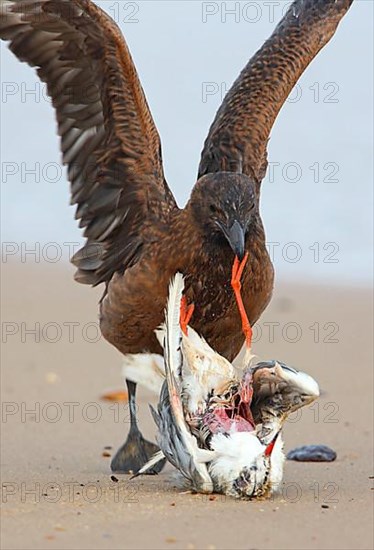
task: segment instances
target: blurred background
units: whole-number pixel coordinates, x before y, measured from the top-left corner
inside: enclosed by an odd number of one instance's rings
[[[364,285],[372,278],[372,266],[373,96],[373,1],[356,0],[334,37],[312,63],[288,99],[273,129],[269,146],[269,168],[263,184],[261,205],[269,249],[276,268],[278,280],[312,280],[318,282]],[[279,1],[269,2],[129,2],[109,0],[98,2],[119,24],[129,45],[162,140],[166,177],[180,205],[184,205],[195,181],[201,149],[211,123],[224,95],[243,67],[270,34],[290,2]],[[1,48],[1,215],[3,250],[3,262],[11,259],[24,261],[67,262],[70,252],[78,248],[83,239],[74,219],[74,208],[69,205],[69,188],[65,171],[60,165],[59,145],[53,111],[44,89],[31,68],[17,61],[3,42]],[[26,253],[36,248],[38,256]]]

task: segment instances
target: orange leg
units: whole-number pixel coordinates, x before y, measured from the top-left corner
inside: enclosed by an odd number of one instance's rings
[[[182,296],[181,302],[180,313],[180,322],[181,328],[184,334],[187,335],[187,327],[189,323],[193,313],[195,307],[193,303],[188,306],[187,304],[187,300],[185,296]]]
[[[250,348],[251,346],[252,334],[252,329],[247,316],[241,295],[241,277],[245,266],[248,259],[248,252],[247,252],[241,263],[236,255],[232,269],[232,274],[231,285],[234,291],[236,299],[242,322],[242,328],[245,338],[247,347]]]

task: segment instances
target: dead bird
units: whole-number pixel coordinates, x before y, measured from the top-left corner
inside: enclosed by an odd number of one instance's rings
[[[276,490],[282,480],[284,456],[281,430],[284,422],[290,413],[312,402],[319,394],[318,384],[313,378],[278,361],[254,362],[254,358],[248,346],[242,368],[237,368],[216,352],[188,325],[182,297],[184,285],[182,275],[178,273],[171,283],[164,327],[158,335],[164,347],[165,380],[162,386],[157,411],[150,407],[158,429],[157,441],[161,450],[136,475],[143,474],[165,457],[187,478],[195,491],[205,493],[218,492],[237,498],[250,499],[267,495]]]

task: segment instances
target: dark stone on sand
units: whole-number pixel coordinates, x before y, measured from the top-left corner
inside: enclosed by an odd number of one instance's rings
[[[330,462],[335,460],[337,456],[336,452],[332,449],[325,445],[306,445],[294,449],[290,451],[287,455],[287,459],[296,461],[305,462]]]

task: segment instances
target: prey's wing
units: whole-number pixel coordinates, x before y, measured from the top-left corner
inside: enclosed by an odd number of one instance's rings
[[[180,316],[180,306],[184,284],[182,275],[178,272],[170,286],[165,325],[164,355],[166,380],[162,388],[157,412],[152,410],[155,421],[158,427],[157,441],[163,453],[172,464],[191,482],[194,489],[199,492],[209,493],[213,492],[213,485],[205,464],[212,459],[214,453],[207,450],[199,449],[196,439],[191,433],[185,419],[181,396],[182,369],[181,332],[179,320]]]
[[[317,382],[310,376],[303,372],[292,368],[280,362],[275,361],[259,362],[251,368],[253,377],[253,397],[251,407],[259,438],[264,444],[268,444],[279,430],[289,415],[300,408],[313,402],[319,395],[319,388]]]
[[[181,347],[183,359],[183,403],[189,412],[193,414],[197,411],[202,412],[206,407],[210,395],[222,395],[230,385],[236,378],[236,371],[230,362],[213,350],[205,340],[201,337],[189,326],[187,335],[182,334],[182,340]]]
[[[247,174],[259,186],[265,174],[267,165],[267,145],[271,130],[277,116],[292,89],[308,65],[333,36],[340,21],[354,0],[295,0],[270,37],[248,63],[229,91],[216,115],[204,145],[199,166],[198,177],[214,172],[227,171]]]
[[[157,440],[163,454],[182,474],[187,479],[191,482],[192,486],[196,491],[204,493],[211,493],[213,490],[213,484],[207,469],[206,463],[211,461],[214,453],[210,451],[201,449],[198,447],[196,438],[192,435],[185,421],[183,413],[180,392],[173,375],[172,374],[171,383],[165,381],[161,394],[157,412],[151,407],[154,419],[158,427],[158,432]]]

